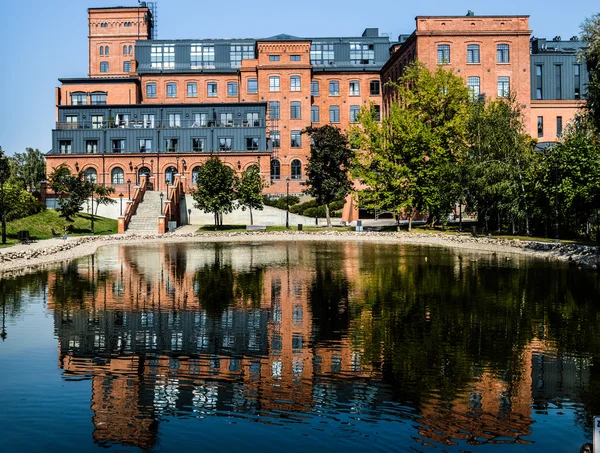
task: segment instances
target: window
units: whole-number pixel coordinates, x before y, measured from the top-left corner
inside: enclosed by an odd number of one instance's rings
[[[109,54],[109,46],[105,46],[105,55],[108,56]]]
[[[101,129],[103,126],[104,119],[103,115],[93,115],[91,116],[92,124],[92,129]]]
[[[498,97],[500,97],[504,98],[509,97],[510,93],[510,78],[506,76],[501,76],[499,77],[498,78]]]
[[[274,148],[279,148],[280,146],[280,132],[277,130],[271,130],[270,135],[272,142]]]
[[[509,63],[509,45],[507,44],[498,44],[497,47],[497,63]]]
[[[153,114],[144,114],[142,115],[143,121],[143,127],[146,128],[154,128],[155,126],[155,115]]]
[[[231,125],[233,125],[233,113],[221,113],[220,116],[220,123],[218,123],[222,126]]]
[[[98,140],[86,140],[86,153],[91,154],[96,154],[98,151]]]
[[[334,59],[335,57],[334,52],[334,48],[333,44],[312,43],[311,45],[310,56],[311,64],[316,65],[333,64]]]
[[[246,137],[246,150],[249,151],[257,151],[259,148],[259,138],[255,137]]]
[[[97,173],[95,169],[93,168],[87,168],[84,173],[84,176],[85,180],[91,182],[96,183],[97,181]]]
[[[258,86],[257,79],[255,78],[250,78],[248,79],[247,80],[247,88],[248,94],[257,94],[258,92]]]
[[[195,152],[200,152],[205,151],[205,138],[192,138],[192,151]]]
[[[560,65],[554,65],[555,73],[556,98],[554,99],[561,100],[562,98],[562,66]]]
[[[535,79],[536,95],[536,99],[540,100],[543,99],[543,76],[542,78],[543,72],[543,66],[541,65],[536,65],[535,68]]]
[[[244,45],[232,44],[230,47],[230,55],[231,67],[236,68],[241,67],[242,63],[241,64],[242,60],[255,58],[254,49],[254,45]]]
[[[188,82],[187,85],[187,96],[190,97],[197,97],[197,82]]]
[[[113,153],[121,153],[125,151],[125,140],[123,139],[113,139],[112,142],[112,146],[111,148]]]
[[[270,119],[280,119],[280,102],[278,101],[270,101],[269,104],[269,115]]]
[[[207,113],[194,113],[193,116],[193,122],[192,127],[202,127],[207,126],[208,117]]]
[[[101,28],[106,28],[108,27],[108,23],[101,23]]]
[[[148,153],[152,152],[152,140],[150,139],[139,139],[138,142],[138,148],[140,153]]]
[[[350,108],[350,122],[355,123],[358,121],[358,115],[360,111],[360,106],[356,105],[351,105]]]
[[[301,59],[300,55],[290,55],[290,61],[293,62],[301,61]]]
[[[157,94],[156,89],[156,83],[152,82],[153,83],[147,83],[146,86],[146,97],[149,98],[156,98]]]
[[[319,106],[311,106],[311,122],[316,123],[320,122],[319,116]]]
[[[132,55],[133,53],[133,48],[130,44],[129,46],[129,55]]]
[[[557,131],[556,133],[557,137],[561,137],[562,135],[562,131],[563,127],[562,122],[562,116],[557,116],[556,121],[556,125]]]
[[[358,81],[350,81],[349,86],[349,91],[350,96],[359,96],[360,94],[360,82]]]
[[[173,45],[162,45],[152,45],[151,50],[151,69],[174,69],[175,65],[175,49]]]
[[[280,60],[280,56],[278,55],[270,55],[269,57],[269,61],[272,62],[279,62]]]
[[[470,64],[479,64],[480,62],[480,46],[477,44],[471,44],[467,45],[467,63]]]
[[[100,56],[104,56],[104,46],[100,46],[99,50],[99,54]]]
[[[71,154],[72,152],[72,141],[70,140],[60,140],[59,143],[59,150],[60,154]]]
[[[181,114],[179,113],[169,113],[168,116],[168,124],[170,128],[179,127],[181,127]]]
[[[87,103],[87,97],[86,93],[82,92],[74,92],[76,93],[71,93],[71,105],[86,105]]]
[[[127,55],[127,47],[125,44],[123,47],[123,54],[124,56]],[[102,53],[101,54],[102,56]]]
[[[373,117],[376,121],[380,121],[381,115],[381,110],[380,105],[373,105],[371,111]]]
[[[580,64],[576,64],[575,66],[574,64],[574,99],[579,100],[577,99],[581,99],[581,86],[580,69],[581,65]]]
[[[127,73],[130,72],[131,72],[131,63],[130,61],[127,61],[123,62],[123,72]]]
[[[538,116],[537,119],[537,130],[538,136],[539,138],[543,137],[543,118],[542,116]]]
[[[278,76],[270,76],[269,79],[269,91],[273,92],[277,92],[280,91],[280,77]]]
[[[176,83],[167,83],[167,97],[174,98],[172,97],[177,97],[177,87]]]
[[[228,82],[227,85],[227,96],[232,97],[237,97],[238,95],[238,86],[237,82]]]
[[[66,115],[65,119],[66,125],[65,124],[65,129],[77,129],[78,127],[78,116],[76,115]]]
[[[319,96],[319,82],[317,81],[312,81],[311,84],[311,96]]]
[[[297,130],[292,130],[291,133],[291,147],[294,148],[300,148],[301,146],[301,131]]]
[[[100,65],[100,72],[103,73],[107,73],[109,70],[109,63],[107,62],[101,62]]]
[[[91,105],[105,105],[107,100],[107,94],[102,92],[96,92],[91,94]]]
[[[167,152],[178,152],[178,143],[179,139],[177,138],[167,138],[165,141],[165,148]]]
[[[131,27],[131,22],[125,22],[124,25],[124,27]]]
[[[165,170],[165,181],[169,184],[173,184],[175,179],[175,176],[178,172],[176,167],[170,166]]]
[[[340,121],[340,113],[339,106],[330,106],[330,107],[329,111],[330,115],[329,121],[332,123],[339,123]]]
[[[280,164],[278,160],[272,158],[270,168],[271,168],[270,172],[271,176],[271,180],[279,180],[280,178]]]
[[[300,76],[291,76],[290,79],[290,91],[301,91],[301,81]]]
[[[290,113],[290,118],[293,119],[300,119],[301,117],[301,106],[300,102],[296,101],[292,101],[294,102],[291,102]]]
[[[256,112],[250,112],[246,114],[246,119],[249,125],[255,127],[260,127],[259,114]]]
[[[476,100],[479,98],[480,92],[480,77],[474,76],[469,76],[468,79],[468,87],[470,91],[471,99]]]
[[[232,147],[232,138],[219,138],[219,151],[231,151]]]
[[[372,80],[374,81],[370,81],[370,95],[372,96],[381,94],[380,93],[380,81],[378,80]]]
[[[350,45],[350,60],[352,65],[360,65],[373,64],[375,59],[374,52],[374,44],[366,44],[351,42]]]
[[[111,172],[111,183],[114,185],[120,184],[124,184],[124,172],[122,168],[116,167],[118,168],[114,168]]]
[[[329,92],[330,96],[339,96],[340,92],[339,91],[339,81],[330,81],[329,86]]]
[[[302,166],[301,162],[297,159],[296,159],[291,162],[291,178],[294,179],[301,179],[302,175]]]
[[[207,85],[207,96],[210,97],[217,97],[217,82],[208,82]]]
[[[444,44],[442,44],[437,46],[437,63],[440,64],[449,64],[450,62],[450,45]]]
[[[215,69],[215,49],[213,45],[192,44],[190,49],[190,61],[192,69]]]

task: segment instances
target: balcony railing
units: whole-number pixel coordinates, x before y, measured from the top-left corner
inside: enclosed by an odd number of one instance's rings
[[[110,121],[94,122],[90,121],[74,122],[56,122],[56,130],[93,129],[122,128],[141,129],[168,128],[166,129],[183,128],[231,127],[265,127],[265,119],[255,119],[251,120],[236,118],[236,119],[224,121],[217,120],[205,121],[183,120],[171,119],[148,121],[137,120],[127,121]]]

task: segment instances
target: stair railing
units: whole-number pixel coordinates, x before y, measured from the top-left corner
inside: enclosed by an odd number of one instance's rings
[[[159,219],[159,234],[166,232],[169,221],[175,221],[178,227],[181,223],[181,200],[185,195],[185,177],[177,173],[174,178],[173,185],[169,186],[165,202],[162,211],[162,215]]]
[[[128,201],[126,207],[124,216],[119,219],[118,232],[120,234],[124,233],[127,229],[132,218],[135,214],[139,205],[143,200],[145,192],[146,192],[148,183],[147,179],[147,175],[140,175],[140,181],[139,185],[134,187],[134,194],[132,199]]]

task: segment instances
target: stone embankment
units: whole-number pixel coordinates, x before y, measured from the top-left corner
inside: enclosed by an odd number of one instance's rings
[[[567,261],[582,266],[596,268],[600,268],[600,248],[595,246],[517,240],[460,235],[424,233],[366,232],[361,233],[332,231],[325,231],[316,233],[290,231],[278,232],[253,232],[177,233],[169,233],[164,235],[150,234],[142,235],[134,234],[103,236],[72,237],[66,240],[55,239],[24,245],[19,245],[0,250],[0,272],[12,274],[35,269],[50,263],[78,258],[95,252],[97,248],[105,245],[157,243],[168,242],[241,242],[260,239],[262,241],[299,241],[312,240],[418,244],[457,248],[486,253],[527,254],[559,261]]]

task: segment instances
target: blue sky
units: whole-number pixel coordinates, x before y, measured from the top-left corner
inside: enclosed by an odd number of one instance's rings
[[[258,38],[284,33],[302,37],[321,36],[360,36],[366,27],[378,27],[381,33],[388,33],[394,40],[399,34],[412,33],[417,15],[463,15],[470,9],[478,15],[530,15],[530,28],[534,35],[551,39],[558,35],[565,39],[577,34],[584,19],[600,11],[599,3],[589,0],[570,1],[547,0],[543,2],[516,0],[491,1],[437,0],[423,0],[415,2],[402,2],[395,0],[363,1],[355,0],[304,0],[300,2],[263,0],[245,1],[235,0],[208,2],[193,0],[163,0],[158,2],[158,37],[164,39],[249,37]],[[55,119],[54,90],[60,78],[87,76],[87,7],[137,6],[137,0],[95,0],[91,2],[76,0],[7,0],[0,11],[0,113],[0,145],[10,155],[31,146],[45,152],[51,149],[51,132]]]

